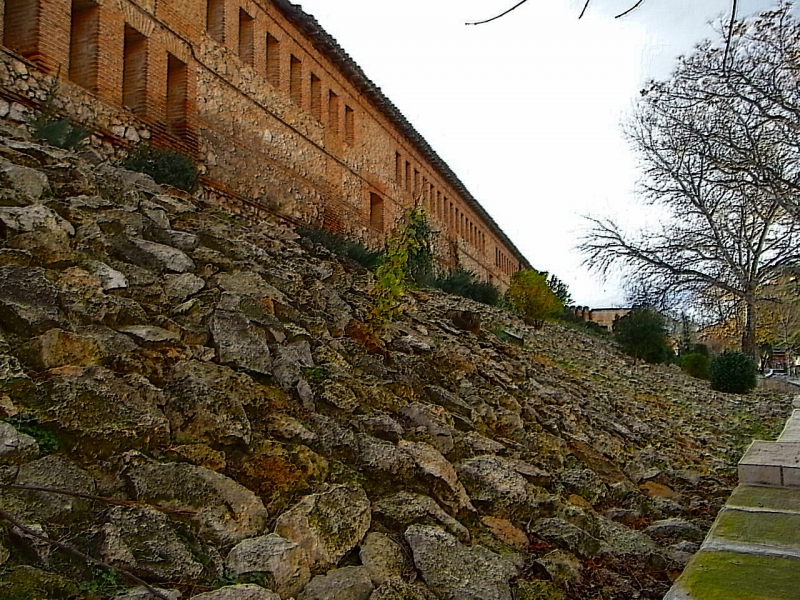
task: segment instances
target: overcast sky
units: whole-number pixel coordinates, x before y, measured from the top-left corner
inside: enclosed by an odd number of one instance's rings
[[[583,215],[617,217],[632,228],[646,223],[649,215],[637,201],[635,192],[638,175],[636,159],[619,130],[646,80],[668,78],[678,55],[689,53],[698,41],[715,35],[708,22],[730,14],[730,0],[647,0],[625,19],[612,18],[630,6],[633,0],[593,0],[583,20],[577,19],[585,0],[531,0],[513,13],[488,25],[465,26],[465,22],[491,17],[515,4],[515,0],[301,0],[303,8],[317,18],[438,152],[537,269],[554,272],[569,285],[575,303],[594,307],[622,305],[625,298],[618,281],[603,282],[587,271],[575,246],[586,227]],[[775,6],[774,0],[739,0],[739,17]]]

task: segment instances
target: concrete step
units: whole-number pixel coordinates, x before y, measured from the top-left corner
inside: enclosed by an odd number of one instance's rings
[[[738,468],[740,483],[746,485],[762,485],[780,487],[800,488],[800,443],[792,442],[773,442],[756,440],[752,443],[739,463]]]
[[[779,442],[800,442],[800,409],[795,409],[790,417],[787,421],[785,426],[781,434],[778,439]]]

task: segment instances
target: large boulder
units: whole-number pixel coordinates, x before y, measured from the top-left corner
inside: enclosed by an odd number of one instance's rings
[[[319,575],[312,580],[298,597],[298,600],[369,600],[374,588],[366,568],[357,566],[351,566],[333,570],[324,575]]]
[[[190,600],[280,600],[280,595],[254,584],[240,584],[238,585],[228,586],[212,591],[192,596]]]
[[[285,538],[298,544],[307,552],[310,568],[322,568],[337,564],[339,560],[360,542],[369,529],[371,521],[370,503],[363,489],[358,484],[335,485],[323,492],[307,496],[291,509],[278,517],[275,527],[275,532]]]
[[[13,266],[0,267],[0,327],[4,330],[24,337],[28,337],[58,326],[61,320],[57,288],[47,278],[44,269]]]
[[[239,442],[249,443],[251,439],[251,425],[243,407],[259,394],[252,381],[246,376],[214,364],[192,360],[177,363],[170,371],[165,389],[167,400],[165,410],[171,424],[174,439],[180,442],[205,442],[227,444]]]
[[[469,459],[464,461],[457,466],[458,477],[467,490],[472,501],[486,507],[494,514],[510,515],[515,513],[525,504],[527,497],[527,482],[516,470],[513,465],[504,459],[490,454]]]
[[[269,516],[261,500],[254,494],[228,477],[205,468],[184,463],[158,463],[150,461],[132,465],[123,472],[138,499],[147,503],[195,512],[192,518],[199,528],[200,534],[204,539],[210,539],[223,546],[231,546],[247,538],[261,534],[266,527]]]
[[[218,361],[222,364],[230,364],[239,368],[267,375],[271,375],[271,363],[268,342],[268,336],[265,330],[258,325],[252,323],[243,313],[230,311],[216,310],[210,320],[209,327],[216,348]]]
[[[405,527],[413,523],[440,525],[463,542],[468,542],[470,538],[469,530],[457,520],[445,512],[433,499],[428,496],[401,491],[395,494],[377,500],[373,507],[374,513],[381,518],[386,519],[394,526]]]
[[[17,464],[24,462],[36,456],[39,451],[39,447],[35,439],[28,435],[21,433],[8,423],[0,422],[0,465]]]
[[[41,204],[35,204],[27,207],[0,207],[0,234],[4,228],[20,233],[24,233],[43,230],[56,235],[69,236],[75,235],[75,230],[71,223],[60,216],[51,209]]]
[[[423,442],[412,442],[401,440],[397,446],[411,456],[418,468],[419,479],[427,483],[433,496],[456,514],[464,511],[475,512],[466,491],[460,481],[452,464],[447,461],[441,453],[432,446]]]
[[[148,450],[166,446],[169,441],[169,423],[159,407],[164,404],[163,393],[140,375],[130,375],[122,378],[102,367],[79,368],[75,367],[63,367],[50,371],[51,379],[46,382],[37,411],[42,422],[59,429],[68,441],[72,441],[75,448],[80,444],[81,453],[103,456],[132,449]]]
[[[428,586],[443,600],[512,600],[510,581],[519,574],[512,563],[481,546],[466,547],[454,537],[438,527],[419,525],[413,525],[405,531],[405,538],[412,550],[414,563]]]
[[[406,569],[407,563],[404,550],[401,546],[386,534],[372,532],[367,535],[360,545],[359,554],[362,565],[366,568],[373,583],[378,586],[394,578],[400,578]]]
[[[246,539],[241,542],[231,550],[226,559],[228,569],[238,576],[256,573],[265,575],[268,579],[268,585],[276,590],[282,598],[296,596],[311,579],[311,575],[307,562],[306,553],[299,545],[274,534]]]
[[[144,506],[130,507],[117,506],[110,509],[108,515],[108,522],[102,527],[102,541],[100,545],[100,553],[103,560],[111,565],[129,570],[139,576],[158,580],[195,579],[203,570],[203,566],[184,543],[168,517],[163,513],[153,508]]]

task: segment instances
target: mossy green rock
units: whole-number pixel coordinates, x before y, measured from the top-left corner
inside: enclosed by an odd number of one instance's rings
[[[73,582],[57,574],[45,571],[26,565],[19,565],[0,575],[0,596],[5,600],[66,600],[77,596],[78,588]]]

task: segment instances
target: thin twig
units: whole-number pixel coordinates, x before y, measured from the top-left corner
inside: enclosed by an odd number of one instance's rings
[[[146,582],[127,570],[111,565],[87,555],[72,547],[57,541],[51,539],[45,536],[33,529],[28,527],[19,521],[12,515],[4,510],[0,510],[0,519],[9,523],[27,535],[45,542],[53,546],[100,567],[117,572],[131,581],[144,587],[153,595],[164,600],[172,600],[171,598],[154,588]]]
[[[619,14],[614,17],[617,18],[621,18],[629,14],[635,10],[642,4],[643,4],[644,0],[638,0],[635,4],[626,10]]]
[[[475,22],[467,22],[466,25],[478,25],[488,23],[498,19],[510,13],[528,1],[529,0],[522,0],[509,9],[498,15],[489,19],[481,21]]]
[[[91,500],[99,501],[111,504],[125,506],[144,506],[153,508],[164,513],[193,517],[197,516],[197,512],[186,510],[168,508],[153,504],[121,499],[99,496],[89,494],[60,488],[22,484],[4,484],[0,483],[0,488],[42,492],[75,497]]]
[[[578,18],[581,19],[585,14],[591,2],[591,0],[586,0],[586,2]]]

